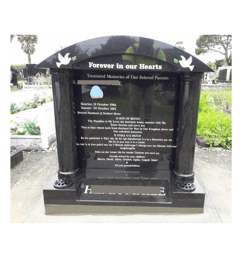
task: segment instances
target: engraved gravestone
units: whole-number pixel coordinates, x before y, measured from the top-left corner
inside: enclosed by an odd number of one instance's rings
[[[205,194],[194,174],[193,168],[196,132],[201,80],[203,73],[212,71],[208,66],[186,52],[168,44],[148,38],[121,36],[113,36],[92,39],[75,44],[54,54],[39,64],[36,68],[49,68],[52,75],[52,81],[56,128],[59,168],[56,175],[46,186],[43,191],[46,213],[56,213],[68,210],[82,211],[83,205],[99,205],[159,207],[163,210],[177,208],[197,212],[203,212]]]

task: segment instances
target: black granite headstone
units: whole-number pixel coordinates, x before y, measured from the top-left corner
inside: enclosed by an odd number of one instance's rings
[[[59,168],[57,175],[47,185],[44,190],[44,198],[46,213],[57,212],[64,209],[74,207],[75,212],[84,205],[145,206],[161,207],[165,209],[182,208],[199,212],[203,211],[205,194],[195,177],[193,170],[196,131],[201,79],[204,72],[212,72],[210,68],[194,57],[184,51],[165,43],[145,38],[121,36],[111,36],[84,41],[61,50],[40,63],[36,68],[49,68],[52,75],[52,82],[56,127]]]
[[[18,71],[12,66],[10,66],[10,83],[12,83],[14,85],[18,85],[18,80],[17,75],[18,77]]]

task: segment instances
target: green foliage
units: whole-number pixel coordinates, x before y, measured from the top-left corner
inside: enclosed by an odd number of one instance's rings
[[[50,94],[47,98],[47,99],[49,102],[53,101],[53,96],[51,95]]]
[[[201,96],[199,106],[199,112],[204,112],[206,113],[211,111],[211,108],[209,104],[208,105],[209,100],[208,96],[205,94]]]
[[[232,66],[232,52],[231,54],[228,61],[228,65],[231,66]]]
[[[215,111],[210,111],[212,112],[203,112],[199,113],[198,122],[198,128],[197,132],[199,136],[200,136],[206,140],[210,143],[210,147],[212,147],[212,144],[217,145],[221,144],[223,148],[230,148],[231,146],[232,136],[232,128],[231,130],[232,123],[231,119],[228,115],[223,113],[219,113]]]
[[[232,120],[231,116],[226,113],[222,112],[222,99],[226,97],[228,101],[228,105],[232,105],[231,95],[228,94],[231,93],[231,89],[227,91],[221,91],[215,94],[215,92],[203,92],[203,93],[200,99],[198,120],[197,133],[198,135],[208,141],[211,149],[213,144],[220,145],[224,148],[230,148],[232,145]],[[215,104],[209,104],[209,102],[213,102],[214,100]]]
[[[34,106],[33,103],[28,99],[26,99],[23,103],[20,109],[20,111],[23,111],[28,109],[35,108],[35,104]]]
[[[35,94],[33,98],[33,106],[34,104],[37,108],[38,104],[42,104],[41,105],[45,103],[46,103],[46,99],[40,97],[40,95]]]
[[[222,112],[230,114],[232,109],[232,90],[230,89],[224,89],[226,90],[210,91],[202,91],[200,101],[199,108],[205,104],[203,103],[214,102],[215,105],[211,105],[210,107],[214,110],[219,111],[217,112]],[[206,108],[206,104],[205,107],[203,108]]]
[[[208,62],[207,65],[215,71],[216,69],[216,64],[211,62]]]
[[[11,93],[12,92],[20,90],[16,85],[11,87],[10,88]]]
[[[26,133],[26,131],[20,132],[21,131],[17,131],[17,135],[25,135]]]
[[[13,64],[10,66],[17,67],[26,67],[26,64]]]
[[[230,50],[232,49],[232,45],[231,43],[232,39],[232,35],[202,35],[197,39],[196,44],[198,48],[195,49],[195,53],[198,55],[208,53],[209,51],[212,52],[216,52],[221,54],[225,56],[225,59],[228,65],[229,65],[229,60]]]
[[[28,122],[30,123],[25,123],[24,126],[25,131],[27,131],[29,135],[40,135],[40,127],[36,126],[37,125],[33,122]]]
[[[13,102],[11,105],[10,103],[10,114],[13,114],[17,113],[14,108],[15,106]]]
[[[37,35],[17,35],[18,40],[21,44],[21,48],[25,54],[26,53],[28,56],[28,61],[30,65],[31,63],[31,58],[30,56],[34,54],[35,50],[35,45],[37,44],[38,40],[38,39]]]
[[[182,50],[184,50],[186,49],[182,46],[183,42],[184,41],[178,41],[177,43],[176,41],[175,47],[176,47]]]
[[[40,95],[36,94],[35,94],[31,100],[29,99],[25,99],[21,106],[17,106],[15,103],[11,103],[10,106],[10,114],[14,114],[19,112],[22,111],[29,109],[37,108],[38,106],[43,104],[49,102],[53,101],[53,97],[51,95],[46,98],[46,99],[41,97]]]
[[[22,126],[18,128],[19,127],[10,128],[10,133],[16,135],[40,135],[40,127],[38,126],[33,122],[27,122],[29,123],[25,123],[24,126]]]
[[[10,128],[10,134],[14,134],[12,135],[16,134],[16,129]]]
[[[228,66],[228,65],[225,61],[224,59],[219,59],[221,60],[216,60],[215,63],[216,67],[219,66],[219,67],[222,66]]]

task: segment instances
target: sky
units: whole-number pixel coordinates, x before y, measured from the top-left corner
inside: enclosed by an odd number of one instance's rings
[[[36,65],[57,51],[61,50],[61,47],[67,47],[73,44],[86,40],[102,36],[109,36],[113,34],[106,34],[105,31],[102,33],[90,33],[85,35],[79,34],[81,35],[51,35],[37,34],[38,38],[38,42],[36,46],[36,51],[31,57],[31,63]],[[209,53],[199,56],[195,54],[196,42],[200,35],[164,35],[160,36],[156,33],[150,33],[141,36],[155,39],[169,44],[174,46],[177,41],[183,41],[183,46],[185,47],[185,51],[189,53],[205,63],[209,62],[209,61],[213,62],[216,60],[223,59],[225,55],[221,55],[217,53]],[[21,49],[21,44],[15,37],[10,45],[10,64],[24,64],[28,63],[28,56]],[[127,34],[125,35],[132,36],[140,36],[142,35]]]

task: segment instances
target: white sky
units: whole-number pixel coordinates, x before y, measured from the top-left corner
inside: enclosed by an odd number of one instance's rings
[[[101,36],[109,36],[113,34],[108,34],[104,32],[100,33],[94,32],[96,33],[83,35],[80,32],[80,35],[50,35],[38,34],[38,42],[35,53],[31,57],[31,63],[36,65],[57,51],[55,50],[61,50],[60,46],[66,47],[79,42],[93,38]],[[209,61],[213,62],[216,60],[223,59],[225,55],[221,55],[217,53],[208,53],[204,55],[199,56],[195,54],[196,42],[200,35],[164,35],[160,36],[155,33],[147,33],[144,37],[152,38],[169,44],[174,45],[178,41],[183,41],[183,46],[185,47],[185,51],[189,53],[205,63],[209,62]],[[21,43],[15,37],[10,45],[10,64],[24,64],[28,63],[28,56],[21,49]],[[140,35],[126,34],[133,36],[142,36]]]

